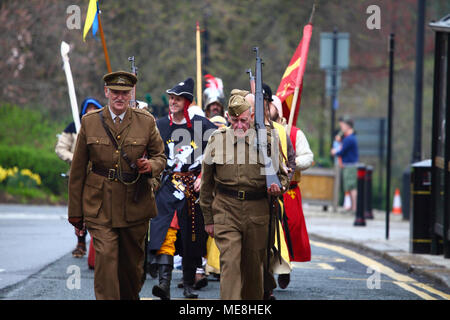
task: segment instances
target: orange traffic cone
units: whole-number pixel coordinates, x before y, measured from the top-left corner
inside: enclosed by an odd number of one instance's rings
[[[351,199],[350,192],[346,191],[348,192],[345,192],[344,203],[343,205],[345,210],[349,211],[350,209],[351,211],[352,205]]]
[[[401,215],[402,213],[401,198],[399,189],[397,188],[395,191],[393,202],[393,208],[392,213],[396,215]]]

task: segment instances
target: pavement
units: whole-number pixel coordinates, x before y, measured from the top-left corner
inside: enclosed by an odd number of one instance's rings
[[[402,215],[396,215],[390,214],[389,233],[389,240],[385,236],[386,231],[385,215],[384,211],[373,210],[374,219],[370,220],[366,219],[366,226],[354,226],[355,217],[354,213],[344,211],[344,208],[338,208],[336,212],[329,211],[323,211],[322,207],[309,205],[304,201],[303,207],[308,233],[311,239],[330,241],[344,245],[356,247],[360,249],[382,257],[393,262],[404,266],[409,272],[419,274],[425,276],[438,283],[446,286],[450,288],[450,259],[446,259],[443,255],[419,254],[414,254],[410,252],[409,244],[410,242],[410,222],[403,219]]]

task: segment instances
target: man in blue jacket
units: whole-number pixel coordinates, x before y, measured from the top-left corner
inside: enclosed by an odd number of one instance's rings
[[[331,149],[331,155],[341,157],[343,170],[343,181],[344,191],[350,193],[352,204],[352,210],[356,212],[357,186],[357,164],[359,160],[358,147],[357,141],[353,127],[353,120],[347,116],[339,117],[339,125],[343,135],[342,145],[341,150]]]

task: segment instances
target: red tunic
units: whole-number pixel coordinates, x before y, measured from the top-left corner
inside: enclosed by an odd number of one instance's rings
[[[283,194],[285,211],[288,219],[288,224],[291,240],[292,242],[293,256],[290,255],[291,261],[302,262],[311,261],[311,252],[309,238],[306,226],[306,224],[302,208],[301,193],[297,182],[292,180],[291,185],[292,189]],[[296,148],[296,137],[298,128],[292,126],[290,136],[294,149]]]

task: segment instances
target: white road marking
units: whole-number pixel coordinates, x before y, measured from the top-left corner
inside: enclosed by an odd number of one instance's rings
[[[38,214],[24,213],[0,213],[0,220],[34,220],[32,219],[39,220],[66,220],[68,216],[65,214],[42,214],[36,213]]]
[[[415,294],[424,299],[429,300],[436,300],[435,298],[422,291],[418,290],[408,284],[413,284],[416,286],[429,292],[429,293],[436,294],[447,300],[450,300],[450,296],[444,293],[425,284],[423,284],[408,276],[398,273],[391,268],[384,265],[370,258],[355,252],[346,248],[321,242],[314,241],[310,241],[311,244],[320,247],[324,248],[340,253],[340,254],[353,259],[366,266],[375,269],[389,277],[395,280],[394,283],[404,289]]]

